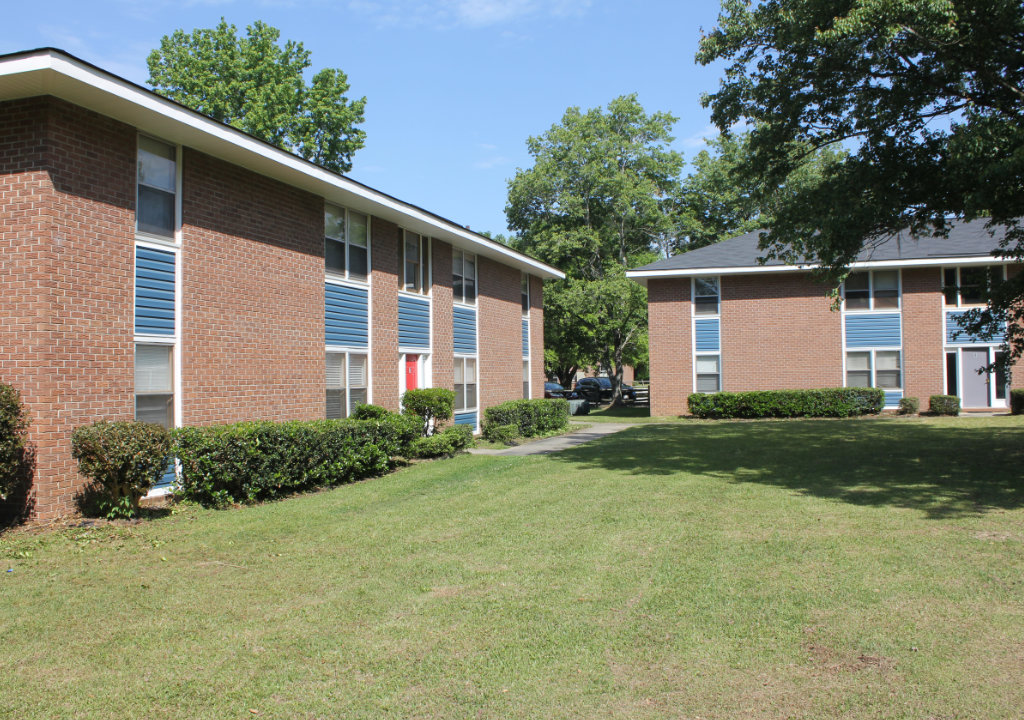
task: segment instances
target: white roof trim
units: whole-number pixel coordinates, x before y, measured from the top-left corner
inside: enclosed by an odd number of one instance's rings
[[[805,272],[818,269],[819,265],[771,265],[757,266],[692,268],[657,270],[629,270],[625,275],[645,285],[648,279],[659,279],[719,275],[740,275],[787,272]],[[974,265],[1012,264],[1013,260],[988,255],[907,260],[865,261],[851,263],[849,267],[853,269],[874,269]]]
[[[546,279],[564,278],[564,272],[421,209],[315,165],[229,126],[206,117],[134,84],[57,50],[43,49],[14,55],[0,61],[0,100],[46,95],[52,95],[137,127],[141,131],[184,145],[321,196],[327,200],[394,222],[404,228],[438,238],[453,245]]]

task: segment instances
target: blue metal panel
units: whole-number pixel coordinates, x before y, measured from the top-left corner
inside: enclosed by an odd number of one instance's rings
[[[475,308],[455,306],[453,310],[453,338],[454,352],[465,354],[475,354],[477,350],[476,333],[477,317]]]
[[[968,345],[976,343],[993,343],[1002,341],[1003,337],[976,335],[972,335],[962,332],[957,320],[960,316],[964,315],[964,311],[947,311],[945,321],[945,333],[947,345]]]
[[[871,313],[869,314],[847,314],[846,319],[846,342],[847,348],[895,347],[901,347],[901,317],[899,313]]]
[[[176,479],[174,460],[171,459],[165,471],[152,486],[153,489],[160,489],[169,488],[172,486]]]
[[[522,321],[522,353],[524,357],[528,357],[530,353],[529,328],[529,321],[525,317]]]
[[[476,412],[466,412],[464,413],[459,413],[454,415],[454,421],[456,425],[469,425],[476,429]]]
[[[325,339],[327,345],[337,345],[355,347],[368,347],[368,293],[366,289],[330,284],[325,284]]]
[[[143,334],[170,336],[174,334],[175,320],[175,255],[171,252],[137,246],[135,256],[135,333]]]
[[[398,325],[399,347],[430,350],[430,305],[428,300],[399,294],[398,309]]]
[[[720,327],[718,318],[706,318],[695,320],[695,330],[696,350],[699,352],[718,352],[720,349]]]
[[[898,407],[900,401],[903,397],[903,392],[898,390],[896,391],[885,391],[884,396],[885,397],[884,406],[886,409]]]

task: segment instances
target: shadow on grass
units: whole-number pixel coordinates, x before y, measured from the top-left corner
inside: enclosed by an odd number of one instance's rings
[[[666,475],[683,473],[716,477],[727,481],[762,483],[859,505],[883,505],[919,509],[934,519],[981,513],[997,508],[1008,509],[1024,506],[1024,426],[972,425],[968,422],[941,425],[921,422],[860,419],[690,423],[634,427],[599,441],[549,456],[582,469],[597,468],[639,474]]]

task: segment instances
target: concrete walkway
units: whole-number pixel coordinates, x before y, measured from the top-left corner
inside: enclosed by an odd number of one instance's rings
[[[633,426],[638,423],[596,423],[586,428],[571,432],[564,435],[548,438],[504,449],[470,449],[469,453],[485,455],[519,456],[554,453],[589,442],[602,437],[619,432]]]

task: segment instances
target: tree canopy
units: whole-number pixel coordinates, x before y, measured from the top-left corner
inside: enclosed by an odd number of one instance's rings
[[[620,403],[622,367],[642,359],[646,351],[647,314],[645,289],[625,277],[625,269],[654,260],[653,243],[674,228],[670,209],[677,194],[682,157],[669,147],[674,117],[666,113],[647,114],[633,94],[613,99],[605,109],[568,108],[561,121],[541,136],[528,138],[527,145],[535,164],[528,170],[519,169],[510,183],[506,211],[509,227],[517,233],[516,246],[565,271],[567,279],[550,283],[545,289],[545,339],[549,363],[562,380],[579,366],[601,366],[612,370],[614,399]]]
[[[244,37],[238,35],[236,27],[222,19],[214,29],[194,29],[190,34],[180,29],[161,39],[160,47],[152,51],[147,59],[150,76],[148,81],[155,91],[217,120],[233,126],[335,172],[347,172],[352,168],[352,155],[365,144],[365,132],[356,126],[363,122],[366,97],[351,101],[346,97],[349,87],[347,75],[339,69],[325,68],[314,74],[308,86],[303,75],[311,65],[310,55],[301,42],[288,41],[279,45],[280,31],[260,21],[248,26]]]
[[[832,146],[849,150],[846,161],[830,165],[818,182],[782,198],[774,207],[774,221],[762,244],[770,254],[792,260],[801,255],[819,260],[837,280],[865,244],[901,230],[920,235],[947,232],[952,219],[989,217],[991,228],[1006,227],[1005,253],[1024,261],[1024,134],[1024,14],[1019,0],[823,0],[767,0],[752,5],[744,0],[724,0],[718,26],[703,38],[696,58],[701,64],[724,61],[728,64],[720,88],[703,99],[723,133],[740,121],[752,124],[749,156],[741,171],[748,180],[758,178],[766,190],[783,184],[815,151]],[[974,319],[991,328],[1004,320],[1021,320],[1024,274],[994,291],[989,310]],[[1018,356],[1024,348],[1020,324],[1011,324],[1010,346]]]

